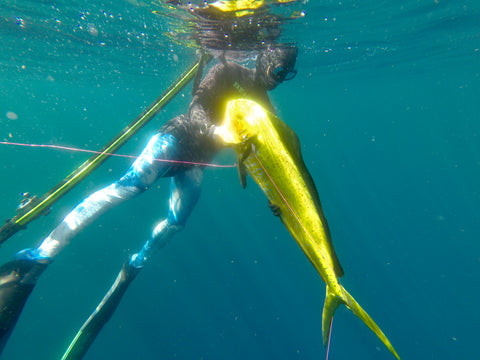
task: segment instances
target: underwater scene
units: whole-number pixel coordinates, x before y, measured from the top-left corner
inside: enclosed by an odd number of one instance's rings
[[[199,81],[215,66],[233,61],[260,74],[259,60],[268,44],[287,44],[298,49],[295,66],[265,71],[281,84],[268,92],[276,116],[288,125],[299,138],[288,132],[286,150],[292,150],[308,170],[300,173],[311,193],[320,198],[322,212],[314,202],[326,236],[321,268],[308,254],[310,239],[298,240],[296,227],[290,234],[281,190],[274,205],[243,161],[261,148],[253,146],[237,157],[234,147],[223,149],[205,162],[174,166],[136,197],[111,209],[82,230],[53,257],[39,260],[38,274],[23,276],[19,266],[0,272],[0,359],[100,359],[278,359],[396,359],[354,307],[341,299],[329,329],[321,329],[328,273],[333,275],[377,324],[401,359],[480,359],[479,331],[480,257],[480,1],[424,0],[386,1],[274,1],[71,0],[67,1],[7,0],[0,3],[0,217],[4,231],[42,197],[130,125],[192,66],[199,66],[192,75],[131,137],[99,166],[39,212],[36,220],[18,226],[13,233],[1,238],[0,264],[10,264],[23,255],[22,266],[34,262],[22,249],[35,249],[84,198],[120,179],[150,140],[168,120],[187,113]],[[141,249],[178,198],[169,178],[181,166],[204,167],[201,194],[184,227],[155,252],[121,296],[111,318],[107,318],[81,356],[66,356],[79,330],[109,291],[124,263]],[[34,285],[32,293],[10,293]],[[335,299],[346,297],[342,289]]]

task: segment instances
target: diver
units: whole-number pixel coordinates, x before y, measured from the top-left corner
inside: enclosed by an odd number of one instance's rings
[[[29,296],[41,274],[78,233],[108,210],[144,192],[159,178],[171,177],[169,206],[167,217],[158,223],[140,251],[132,255],[124,264],[113,286],[96,312],[95,331],[91,342],[112,314],[130,283],[145,265],[155,251],[163,247],[176,233],[184,228],[188,218],[199,198],[204,166],[181,163],[185,161],[204,164],[209,162],[217,152],[226,147],[216,132],[217,126],[221,124],[227,101],[237,98],[249,98],[273,113],[274,109],[267,93],[284,81],[292,79],[297,72],[294,68],[298,51],[296,46],[289,44],[272,44],[259,51],[254,69],[250,69],[232,61],[221,58],[219,63],[212,67],[194,90],[192,100],[187,113],[171,119],[154,135],[123,177],[110,185],[93,193],[77,205],[49,235],[35,248],[22,250],[16,254],[15,259],[0,267],[0,354],[3,349]]]

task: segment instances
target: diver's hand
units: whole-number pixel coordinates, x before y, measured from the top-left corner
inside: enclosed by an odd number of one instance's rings
[[[215,139],[227,145],[237,145],[246,144],[257,135],[248,130],[248,128],[236,129],[236,132],[232,131],[232,128],[227,125],[223,125],[221,126],[213,126],[211,132],[211,136]]]
[[[223,143],[225,145],[234,145],[235,143],[231,137],[226,126],[227,125],[217,126],[213,125],[210,129],[210,135],[212,139],[217,142]]]

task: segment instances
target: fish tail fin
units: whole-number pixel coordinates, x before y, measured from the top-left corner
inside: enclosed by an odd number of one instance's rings
[[[322,328],[324,345],[328,340],[328,335],[330,330],[331,320],[335,312],[339,305],[344,304],[348,308],[368,326],[391,352],[398,360],[400,360],[400,358],[388,339],[382,331],[374,321],[347,291],[339,284],[342,290],[341,294],[337,294],[327,285],[325,302],[322,317]]]
[[[323,341],[325,346],[327,344],[330,331],[331,322],[334,314],[339,305],[346,303],[341,298],[331,291],[329,286],[327,284],[326,289],[326,294],[324,306],[322,316],[322,327]]]

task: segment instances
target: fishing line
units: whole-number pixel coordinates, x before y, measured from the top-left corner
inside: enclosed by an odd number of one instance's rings
[[[79,148],[48,144],[41,144],[21,143],[4,141],[0,141],[0,144],[4,145],[19,146],[26,147],[47,148],[61,150],[98,154],[104,154],[109,156],[125,158],[133,159],[137,159],[139,156],[119,154],[105,152],[105,153],[98,151],[91,150]],[[196,165],[212,167],[221,168],[232,168],[238,166],[235,164],[225,165],[209,163],[193,162],[177,160],[158,159],[154,159],[154,161],[173,163],[177,163],[191,165]]]

